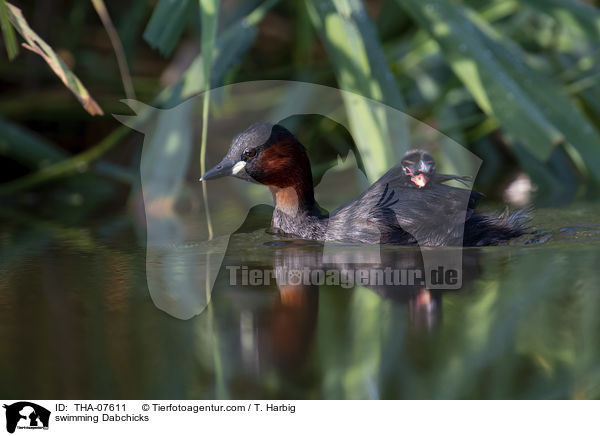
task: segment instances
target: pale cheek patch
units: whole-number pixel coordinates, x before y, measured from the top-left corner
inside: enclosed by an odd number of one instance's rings
[[[235,175],[240,171],[246,166],[246,162],[244,161],[239,161],[233,166],[232,170],[232,174]]]

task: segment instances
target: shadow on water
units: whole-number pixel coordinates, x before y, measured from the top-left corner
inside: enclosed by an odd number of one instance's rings
[[[600,299],[597,266],[600,262],[599,225],[590,223],[555,226],[551,219],[532,236],[508,246],[463,251],[464,280],[462,290],[429,290],[398,275],[400,286],[370,281],[367,286],[343,280],[343,271],[378,268],[368,259],[373,253],[346,247],[332,257],[323,259],[323,246],[299,241],[277,242],[262,230],[244,229],[232,237],[207,310],[184,322],[157,309],[148,294],[143,248],[122,234],[107,241],[88,230],[75,231],[53,226],[3,226],[0,286],[0,384],[4,398],[507,398],[600,398]],[[389,246],[380,252],[380,266],[408,270],[423,268],[419,250]],[[283,271],[337,271],[337,282],[317,273],[306,283]],[[253,278],[251,271],[261,271],[262,279]],[[271,271],[271,281],[264,280],[265,271]]]

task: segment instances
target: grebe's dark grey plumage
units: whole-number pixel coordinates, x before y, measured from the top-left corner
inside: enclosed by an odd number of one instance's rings
[[[279,234],[313,240],[370,243],[387,243],[429,246],[464,245],[490,245],[524,234],[526,218],[524,214],[518,213],[508,216],[483,215],[474,211],[478,197],[469,190],[444,185],[439,182],[461,178],[457,176],[434,175],[432,184],[425,189],[415,189],[414,183],[408,183],[402,164],[389,170],[360,196],[326,215],[321,213],[315,201],[310,163],[305,149],[288,130],[279,125],[261,122],[252,125],[234,138],[225,158],[216,166],[204,174],[201,180],[209,180],[230,175],[267,186],[272,192],[275,207],[270,228]]]

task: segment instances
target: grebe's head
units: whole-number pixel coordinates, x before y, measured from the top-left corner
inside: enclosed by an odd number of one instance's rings
[[[284,188],[308,181],[312,184],[312,179],[309,160],[304,148],[286,128],[278,124],[272,124],[264,122],[257,122],[235,136],[225,157],[220,163],[208,171],[202,176],[201,180],[209,180],[231,175],[245,180],[279,188]]]
[[[401,161],[401,164],[404,175],[409,179],[412,184],[419,188],[424,188],[430,181],[433,177],[436,171],[436,162],[431,154],[423,150],[410,150],[405,153]]]

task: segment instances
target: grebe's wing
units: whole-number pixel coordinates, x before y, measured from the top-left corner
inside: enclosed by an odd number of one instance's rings
[[[357,198],[330,213],[329,229],[348,234],[351,239],[378,239],[382,238],[394,242],[416,243],[423,246],[461,245],[465,221],[471,216],[480,196],[467,189],[458,188],[440,184],[433,185],[427,189],[416,189],[406,186],[401,170],[394,168],[389,171]]]
[[[460,176],[448,174],[442,174],[436,173],[433,178],[433,182],[439,184],[450,181],[457,181],[461,183],[468,188],[473,181],[473,177],[469,176]],[[471,191],[468,204],[468,208],[467,219],[469,218],[479,202],[481,198],[485,196],[484,194],[477,191]]]
[[[469,176],[459,176],[455,175],[445,174],[436,173],[433,178],[433,181],[437,183],[443,183],[449,181],[457,181],[462,183],[463,185],[468,187],[471,182],[473,181],[473,177]]]

